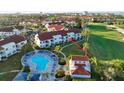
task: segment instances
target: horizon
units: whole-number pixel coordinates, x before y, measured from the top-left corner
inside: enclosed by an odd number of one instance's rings
[[[92,0],[74,0],[70,2],[71,1],[65,0],[61,0],[63,1],[57,0],[51,1],[47,0],[43,1],[44,0],[31,0],[30,2],[27,0],[23,0],[19,1],[15,0],[3,0],[3,1],[1,0],[0,7],[0,14],[1,12],[5,13],[8,12],[6,13],[25,12],[30,12],[30,13],[34,12],[38,13],[36,12],[42,12],[40,11],[47,12],[71,12],[76,11],[80,12],[85,11],[123,11],[124,9],[124,7],[120,7],[123,6],[122,0],[109,0],[106,2],[107,1],[94,0],[90,1]],[[118,3],[118,5],[120,6],[116,7]],[[79,3],[81,2],[83,1],[83,3]]]
[[[0,11],[0,14],[5,14],[3,13],[8,14],[16,14],[14,13],[18,14],[17,13],[23,14],[24,12],[24,14],[33,13],[54,13],[52,14],[57,13],[82,13],[86,12],[91,13],[124,13],[124,11]]]

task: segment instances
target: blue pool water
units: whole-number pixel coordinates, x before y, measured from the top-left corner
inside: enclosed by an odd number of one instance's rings
[[[48,62],[48,59],[44,58],[46,57],[40,56],[36,56],[32,57],[32,62],[36,64],[37,64],[37,65],[36,69],[40,71],[45,69]]]

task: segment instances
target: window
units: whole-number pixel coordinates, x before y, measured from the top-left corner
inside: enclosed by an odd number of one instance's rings
[[[45,43],[45,41],[40,42],[43,43],[41,42]]]
[[[3,52],[0,52],[1,55]]]
[[[13,51],[14,54],[16,51]]]
[[[7,55],[10,56],[12,54],[10,53]]]
[[[48,41],[44,41],[47,43],[48,43]]]
[[[20,43],[23,45],[24,43],[25,42]]]

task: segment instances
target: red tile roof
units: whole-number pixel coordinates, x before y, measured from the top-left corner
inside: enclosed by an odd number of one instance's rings
[[[81,18],[86,19],[90,19],[94,17],[90,16],[81,16]]]
[[[0,46],[6,44],[10,42],[13,42],[18,43],[26,40],[26,38],[22,36],[17,35],[13,35],[13,36],[8,37],[2,40],[0,40]]]
[[[64,30],[59,31],[49,32],[39,33],[38,36],[40,40],[45,40],[53,38],[51,37],[55,35],[60,35],[65,36],[68,34],[66,33],[72,32],[76,33],[80,33],[80,30],[75,28],[71,29],[70,29],[66,31]]]
[[[72,55],[72,60],[79,61],[88,61],[89,60],[88,56],[86,56],[74,55],[73,57]]]
[[[78,68],[72,72],[72,74],[77,75],[90,75],[90,72],[86,70],[85,70],[83,66],[82,67],[80,63],[80,67],[79,65]],[[82,65],[83,65],[83,64],[82,63]]]
[[[47,27],[56,31],[65,29],[64,28],[64,26],[56,24],[51,24],[53,25],[50,25]]]
[[[12,32],[13,31],[13,27],[8,27],[4,28],[0,28],[0,32]]]

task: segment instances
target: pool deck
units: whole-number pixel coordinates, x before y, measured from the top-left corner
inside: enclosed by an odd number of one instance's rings
[[[22,64],[23,67],[28,66],[30,67],[31,72],[29,73],[34,74],[40,74],[40,79],[42,82],[41,76],[42,78],[42,73],[44,72],[48,72],[48,77],[50,77],[45,80],[50,81],[56,80],[55,79],[55,72],[58,65],[58,58],[55,54],[50,51],[46,50],[36,50],[25,54],[22,58],[21,60]],[[36,64],[35,64],[32,62],[31,58],[33,55],[44,56],[49,60],[49,61],[46,66],[46,68],[42,71],[38,71],[36,68]],[[18,81],[19,79],[19,81],[23,79],[21,78],[22,79],[19,78],[18,80],[18,77],[21,77],[21,74],[23,78],[24,76],[22,75],[25,75],[21,72],[19,73],[18,74],[14,79],[14,80]]]

